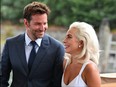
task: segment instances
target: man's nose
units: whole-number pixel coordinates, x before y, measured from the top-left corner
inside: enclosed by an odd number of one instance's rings
[[[42,25],[40,26],[40,30],[42,30],[46,27],[43,25]]]

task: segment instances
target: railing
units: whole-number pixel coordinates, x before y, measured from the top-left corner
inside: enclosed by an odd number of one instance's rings
[[[101,84],[102,82],[101,87],[116,87],[116,73],[102,73],[104,74],[100,74],[101,80]]]
[[[113,40],[113,34],[111,37],[111,40],[109,44],[110,44],[110,46],[109,51],[110,49],[109,54],[109,59],[107,67],[106,71],[107,70],[109,72],[116,72],[116,40]]]

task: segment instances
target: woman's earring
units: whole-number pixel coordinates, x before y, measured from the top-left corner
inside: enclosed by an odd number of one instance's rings
[[[79,49],[81,46],[82,45],[79,45]]]

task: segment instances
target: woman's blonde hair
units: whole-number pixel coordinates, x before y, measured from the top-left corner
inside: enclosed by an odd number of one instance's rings
[[[91,27],[93,26],[89,24],[84,22],[74,22],[70,25],[69,29],[73,28],[77,29],[78,32],[74,32],[76,33],[76,37],[80,40],[83,41],[83,48],[81,53],[77,55],[78,59],[80,59],[84,56],[86,56],[84,60],[82,61],[85,62],[89,60],[91,60],[97,64],[100,62],[98,62],[99,60],[99,44],[97,36],[95,31],[93,27]]]

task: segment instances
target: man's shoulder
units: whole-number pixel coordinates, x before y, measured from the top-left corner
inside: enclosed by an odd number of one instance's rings
[[[15,36],[9,37],[5,40],[9,41],[10,39],[10,41],[15,40],[17,40],[21,38],[24,38],[24,34],[20,34]]]

